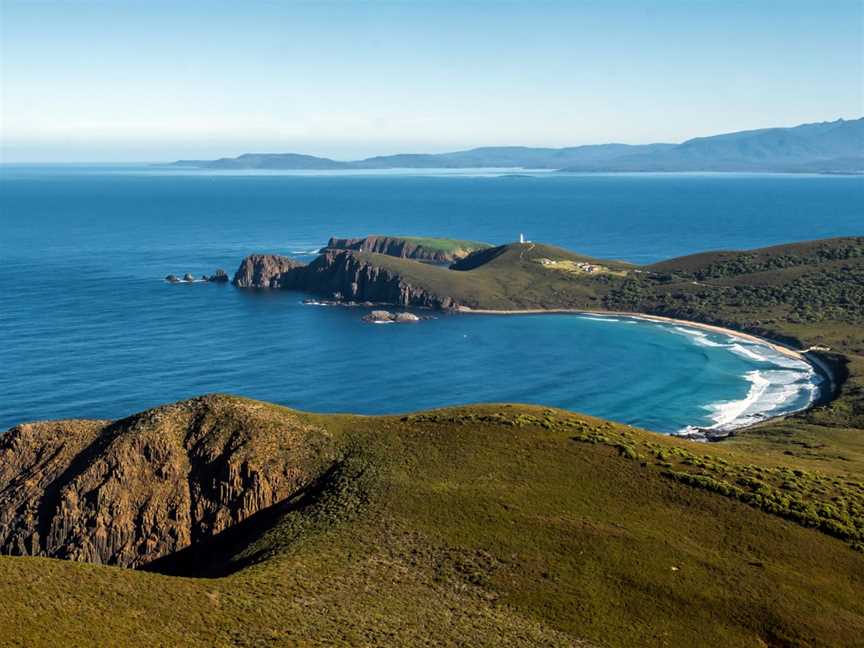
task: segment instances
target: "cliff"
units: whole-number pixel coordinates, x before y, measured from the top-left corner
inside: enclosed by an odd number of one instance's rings
[[[489,244],[480,242],[420,237],[368,236],[361,238],[331,238],[321,252],[337,250],[348,250],[377,253],[391,256],[435,263],[449,263],[467,256],[477,250],[489,248]]]
[[[274,255],[251,255],[243,260],[234,278],[234,285],[245,288],[280,288],[304,291],[343,301],[384,303],[396,305],[448,309],[458,307],[458,302],[451,297],[438,295],[429,289],[413,283],[397,271],[374,262],[374,255],[359,254],[352,251],[329,250],[318,257],[307,266],[294,262],[286,257]]]
[[[253,254],[244,258],[235,274],[232,282],[235,286],[243,288],[272,288],[289,287],[291,271],[304,266],[304,264],[284,256],[269,254]]]
[[[264,405],[240,399],[211,396],[157,408],[113,423],[102,421],[65,421],[19,425],[0,437],[0,553],[58,558],[131,567],[138,567],[212,536],[297,492],[312,481],[327,460],[329,438],[321,429],[309,425],[286,410],[277,417]]]
[[[346,251],[342,252],[326,252],[302,270],[302,277],[297,285],[301,289],[339,298],[344,301],[385,303],[401,306],[412,306],[445,309],[455,308],[458,304],[454,299],[448,296],[440,296],[421,286],[413,284],[397,271],[376,263],[367,256]]]

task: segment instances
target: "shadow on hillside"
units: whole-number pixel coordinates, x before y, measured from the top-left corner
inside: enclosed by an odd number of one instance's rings
[[[262,560],[271,548],[269,543],[263,542],[263,547],[249,553],[243,553],[264,538],[268,532],[274,529],[286,515],[307,511],[316,505],[332,487],[333,478],[342,469],[341,462],[337,462],[317,479],[290,497],[260,511],[216,535],[198,542],[181,550],[157,559],[141,567],[141,570],[172,576],[207,578],[218,578],[230,575]]]

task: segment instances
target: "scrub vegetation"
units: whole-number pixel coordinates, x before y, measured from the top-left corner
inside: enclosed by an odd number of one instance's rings
[[[303,471],[315,466],[307,488],[221,532],[135,570],[33,557],[0,557],[0,633],[29,645],[236,645],[297,644],[561,646],[638,645],[676,646],[853,645],[864,630],[864,555],[828,529],[774,513],[740,494],[783,489],[781,480],[799,484],[790,496],[805,498],[820,519],[836,519],[826,509],[833,493],[846,493],[847,504],[835,504],[838,514],[861,504],[860,487],[818,471],[742,463],[753,458],[732,444],[694,444],[568,412],[532,406],[490,405],[446,409],[400,417],[315,416],[236,397],[213,396],[161,408],[106,427],[114,445],[127,435],[161,435],[180,440],[191,434],[188,421],[218,420],[211,434],[227,428],[247,434],[244,462],[293,460],[306,436],[320,461],[302,460]],[[250,449],[288,452],[287,457],[255,457]],[[708,480],[730,485],[728,494]]]

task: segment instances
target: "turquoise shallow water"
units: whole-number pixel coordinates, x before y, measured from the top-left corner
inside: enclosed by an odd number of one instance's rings
[[[645,262],[706,249],[746,247],[832,235],[861,234],[862,184],[858,178],[763,176],[540,176],[527,178],[491,174],[356,177],[166,173],[144,168],[3,168],[0,178],[0,259],[5,273],[0,292],[0,429],[26,420],[77,416],[114,418],[150,406],[211,391],[226,391],[316,411],[399,412],[464,402],[517,401],[560,406],[669,433],[691,426],[733,425],[805,405],[814,393],[812,371],[762,347],[688,329],[630,320],[567,315],[508,316],[446,315],[415,325],[374,326],[361,322],[362,310],[303,305],[303,294],[246,292],[222,285],[168,285],[161,280],[168,272],[203,274],[222,266],[231,274],[244,254],[259,250],[307,257],[329,237],[374,233],[427,234],[501,242],[513,241],[519,233],[594,255]]]

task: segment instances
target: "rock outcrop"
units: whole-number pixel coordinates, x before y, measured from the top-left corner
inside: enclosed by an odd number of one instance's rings
[[[329,296],[339,295],[343,301],[383,303],[401,306],[409,306],[442,309],[450,309],[458,306],[452,298],[435,294],[425,288],[414,285],[397,272],[372,262],[349,251],[335,252],[330,251],[321,255],[298,274],[297,288]]]
[[[452,309],[460,305],[450,297],[437,295],[422,287],[414,285],[397,272],[377,264],[350,251],[329,251],[322,254],[309,264],[305,266],[285,257],[273,255],[252,255],[243,260],[234,278],[234,285],[245,288],[281,288],[305,291],[317,294],[343,302],[366,302],[439,309]]]
[[[213,275],[205,276],[204,279],[209,282],[218,283],[226,283],[230,280],[225,270],[220,268],[215,271]]]
[[[444,264],[463,258],[475,250],[488,247],[486,244],[454,241],[451,248],[445,249],[424,244],[423,239],[406,238],[387,236],[368,236],[361,238],[330,238],[326,247],[319,251],[323,253],[336,250],[346,250],[378,253],[390,256]]]
[[[406,312],[394,313],[384,310],[373,310],[362,318],[365,321],[373,323],[388,323],[392,322],[399,323],[410,323],[419,322],[422,318],[412,313]]]
[[[292,288],[291,281],[292,271],[303,267],[303,264],[288,257],[271,254],[254,254],[244,258],[233,279],[233,284],[238,287],[245,288]]]
[[[334,462],[329,433],[287,410],[275,410],[264,404],[225,396],[209,396],[157,408],[120,421],[63,421],[18,425],[0,438],[0,553],[51,557],[131,567],[138,567],[211,536],[300,491]]]

